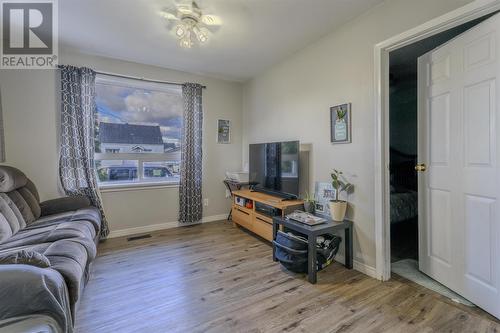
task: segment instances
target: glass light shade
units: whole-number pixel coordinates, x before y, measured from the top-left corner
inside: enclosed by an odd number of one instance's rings
[[[208,33],[205,29],[201,29],[197,26],[195,26],[194,28],[193,26],[193,31],[195,34],[200,43],[204,43],[208,41]]]
[[[192,44],[191,38],[187,36],[179,40],[179,45],[184,48],[191,48]]]
[[[182,38],[186,33],[186,29],[182,24],[178,24],[180,25],[177,25],[175,29],[175,34],[176,32],[177,37]]]

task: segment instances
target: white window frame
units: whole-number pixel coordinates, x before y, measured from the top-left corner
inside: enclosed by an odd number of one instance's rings
[[[98,183],[99,188],[116,188],[139,187],[146,187],[162,185],[179,185],[179,180],[171,181],[160,180],[156,181],[145,180],[144,175],[144,163],[149,162],[180,161],[178,158],[179,153],[166,153],[162,154],[152,153],[94,153],[94,160],[132,160],[138,162],[137,173],[137,180],[129,182],[117,182],[116,184],[110,183]]]
[[[94,160],[128,160],[137,161],[137,180],[128,182],[118,182],[114,184],[110,182],[106,183],[98,183],[99,188],[105,190],[112,190],[157,187],[179,187],[179,180],[172,181],[164,180],[153,181],[149,180],[145,180],[144,173],[144,163],[151,162],[163,162],[165,161],[180,162],[180,151],[175,152],[157,153],[94,153]],[[122,78],[118,78],[110,75],[98,74],[95,83],[98,84],[104,84],[129,88],[134,89],[143,89],[167,92],[173,92],[171,91],[181,92],[181,88],[177,85],[151,82],[146,82],[136,79]]]

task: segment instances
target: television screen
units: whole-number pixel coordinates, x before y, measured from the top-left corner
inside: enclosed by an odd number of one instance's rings
[[[299,141],[289,141],[287,142],[281,142],[257,144],[250,144],[249,151],[249,179],[255,190],[262,190],[270,192],[286,194],[297,196],[299,195]]]

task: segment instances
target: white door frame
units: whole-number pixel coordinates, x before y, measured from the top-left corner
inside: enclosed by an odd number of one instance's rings
[[[491,13],[500,10],[500,0],[477,0],[473,2],[414,28],[375,45],[374,52],[374,83],[376,126],[375,149],[375,233],[376,259],[376,276],[383,281],[389,280],[391,275],[390,234],[390,205],[389,166],[389,53],[392,51],[470,21]]]

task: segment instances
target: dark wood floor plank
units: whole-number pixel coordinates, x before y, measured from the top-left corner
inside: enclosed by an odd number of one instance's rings
[[[500,323],[493,317],[480,310],[459,305],[433,292],[397,276],[389,282],[381,282],[335,263],[318,275],[318,285],[308,284],[304,275],[290,273],[272,261],[270,245],[227,222],[212,223],[153,232],[152,237],[129,242],[124,238],[111,239],[102,244],[92,270],[92,276],[86,288],[77,313],[76,333],[97,332],[312,332],[495,332],[500,330]]]

